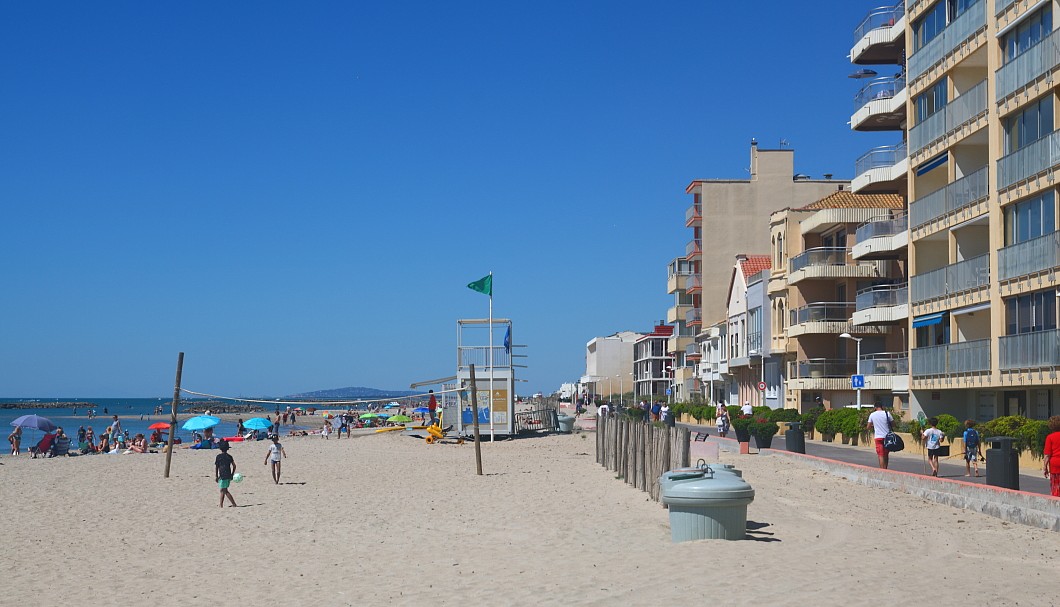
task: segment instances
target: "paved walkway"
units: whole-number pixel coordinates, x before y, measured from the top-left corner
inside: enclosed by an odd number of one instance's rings
[[[862,447],[806,440],[806,454],[835,461],[874,467],[879,466],[875,450]],[[985,463],[980,463],[980,477],[966,477],[963,456],[940,459],[939,478],[955,480],[986,485],[986,472]],[[931,472],[924,456],[901,452],[890,456],[889,469],[928,476]],[[1040,473],[1034,474],[1026,470],[1021,470],[1019,481],[1019,491],[1045,495],[1050,495],[1049,481]],[[721,438],[717,436],[716,428],[712,426],[689,424],[677,424],[697,432],[707,432],[711,440],[721,443],[726,450],[738,451],[737,443],[734,438]],[[783,434],[777,434],[772,443],[772,450],[787,450]],[[758,452],[751,441],[751,453]]]

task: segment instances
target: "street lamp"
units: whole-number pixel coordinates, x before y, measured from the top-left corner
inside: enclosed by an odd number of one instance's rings
[[[668,390],[668,403],[673,403],[674,381],[674,369],[671,365],[664,368],[669,375]]]
[[[617,373],[615,377],[619,379],[620,389],[620,404],[624,406],[624,401],[623,380],[622,375]]]
[[[856,376],[860,370],[859,368],[860,362],[860,344],[863,338],[854,338],[851,334],[844,332],[838,337],[854,340],[856,343],[856,351],[855,374]],[[862,403],[861,396],[861,386],[856,389],[857,398],[856,402],[858,410],[860,412]]]
[[[609,375],[608,380],[608,403],[610,403],[613,399],[612,380],[612,379]]]
[[[754,350],[749,353],[753,356],[758,356],[760,359],[760,382],[757,391],[759,394],[759,405],[764,407],[764,383],[765,385],[764,372],[765,356],[760,350]]]

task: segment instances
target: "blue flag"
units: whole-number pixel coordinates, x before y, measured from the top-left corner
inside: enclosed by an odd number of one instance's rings
[[[511,353],[511,328],[512,327],[508,326],[504,339],[503,343],[507,354],[510,355]]]

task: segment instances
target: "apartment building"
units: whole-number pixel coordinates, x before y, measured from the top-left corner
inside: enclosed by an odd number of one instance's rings
[[[660,323],[655,325],[653,332],[639,336],[634,345],[634,360],[633,364],[634,384],[634,396],[636,400],[654,401],[673,400],[674,370],[674,359],[668,352],[668,345],[674,331],[673,326]]]
[[[702,281],[699,269],[699,260],[680,257],[673,260],[668,267],[667,292],[674,297],[674,304],[667,312],[667,323],[673,327],[673,332],[667,341],[667,352],[673,360],[674,376],[673,396],[677,402],[688,402],[701,395],[700,384],[695,372],[696,365],[701,359],[700,351],[695,342],[695,337],[702,325],[700,302],[702,287]]]
[[[1060,36],[1052,25],[1057,0],[908,0],[891,8],[890,17],[873,10],[857,30],[850,58],[856,65],[896,65],[902,88],[874,99],[871,90],[854,116],[865,116],[861,124],[902,122],[897,106],[905,104],[903,134],[890,151],[873,150],[857,161],[854,191],[895,191],[907,194],[910,333],[911,413],[942,414],[983,419],[1014,413],[1040,419],[1060,411],[1057,369],[1060,365],[1060,336],[1057,331],[1058,271],[1060,267],[1060,235],[1057,226],[1057,178],[1060,174],[1060,132],[1055,128],[1060,48]]]
[[[632,391],[632,374],[634,363],[634,344],[643,335],[630,331],[623,331],[607,336],[596,337],[586,343],[585,360],[585,374],[580,378],[579,395],[594,394],[602,395],[605,399],[610,400],[612,395],[623,394],[627,389]]]

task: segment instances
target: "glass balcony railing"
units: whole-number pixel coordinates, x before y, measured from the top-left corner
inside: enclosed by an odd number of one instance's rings
[[[984,167],[955,181],[944,187],[916,200],[909,205],[910,224],[914,229],[933,220],[944,216],[987,199],[989,195],[988,167]]]
[[[999,280],[1005,280],[1055,268],[1060,265],[1060,232],[1054,232],[1013,245],[999,249]]]
[[[908,303],[908,286],[904,284],[872,287],[859,291],[856,296],[855,310],[860,311],[880,307],[890,307],[900,305],[904,305]]]
[[[886,146],[882,146],[875,148],[858,158],[855,164],[855,175],[861,175],[873,169],[894,166],[907,157],[907,144],[904,142],[898,144]]]
[[[855,359],[811,359],[798,361],[791,365],[791,377],[800,379],[813,378],[841,378],[853,375],[857,366]]]
[[[856,112],[868,103],[872,101],[890,99],[894,97],[905,88],[906,82],[904,75],[897,77],[887,77],[877,78],[870,81],[855,95],[854,102],[854,111]]]
[[[701,253],[701,240],[691,240],[686,246],[686,257],[691,257],[697,254]]]
[[[832,302],[830,303],[814,303],[789,311],[790,317],[790,325],[797,325],[812,322],[849,322],[855,305],[848,302]]]
[[[910,277],[910,284],[912,301],[916,303],[951,295],[988,285],[990,280],[989,261],[989,255],[983,255]]]
[[[854,44],[859,41],[870,32],[876,29],[889,28],[895,25],[905,13],[905,5],[900,1],[897,5],[872,9],[855,30],[854,35]]]
[[[810,249],[792,258],[789,262],[789,272],[793,273],[806,267],[811,266],[818,266],[847,265],[848,253],[850,249],[839,247],[821,247]]]
[[[872,238],[891,236],[905,232],[908,228],[908,218],[905,214],[898,217],[874,219],[867,222],[858,227],[856,231],[856,242],[862,243]]]
[[[1060,164],[1060,131],[1055,131],[1041,139],[1003,157],[997,161],[997,188],[1001,190],[1039,174]]]
[[[979,0],[946,26],[938,35],[910,56],[908,62],[908,76],[911,81],[916,79],[941,61],[962,44],[975,34],[986,27],[986,0]]]
[[[1017,0],[995,0],[995,14],[1000,15],[1010,6]]]
[[[698,308],[694,308],[686,313],[685,318],[686,324],[690,325],[702,323],[702,311]]]
[[[915,348],[911,350],[911,370],[913,376],[934,376],[955,375],[986,372],[990,370],[990,339],[984,339],[957,343]]]
[[[686,224],[690,223],[697,219],[701,218],[701,206],[693,204],[686,211]]]
[[[702,358],[702,354],[700,349],[700,345],[695,343],[687,345],[685,352],[686,357]]]
[[[1009,61],[995,72],[996,84],[995,96],[998,102],[1060,64],[1060,30],[1055,30],[1033,46]]]
[[[1060,366],[1060,331],[1053,330],[1034,332],[1003,336],[999,337],[1000,368],[1004,370],[1023,369],[1034,369]]]
[[[702,289],[702,279],[700,275],[695,274],[690,277],[686,286],[686,293],[691,293],[700,292]]]
[[[900,353],[882,353],[867,355],[863,355],[859,361],[858,368],[858,373],[864,375],[909,375],[909,359],[906,353],[902,352]]]
[[[984,80],[954,99],[948,104],[909,130],[909,146],[912,153],[916,153],[929,145],[947,137],[966,124],[985,114],[987,109],[987,81]]]

